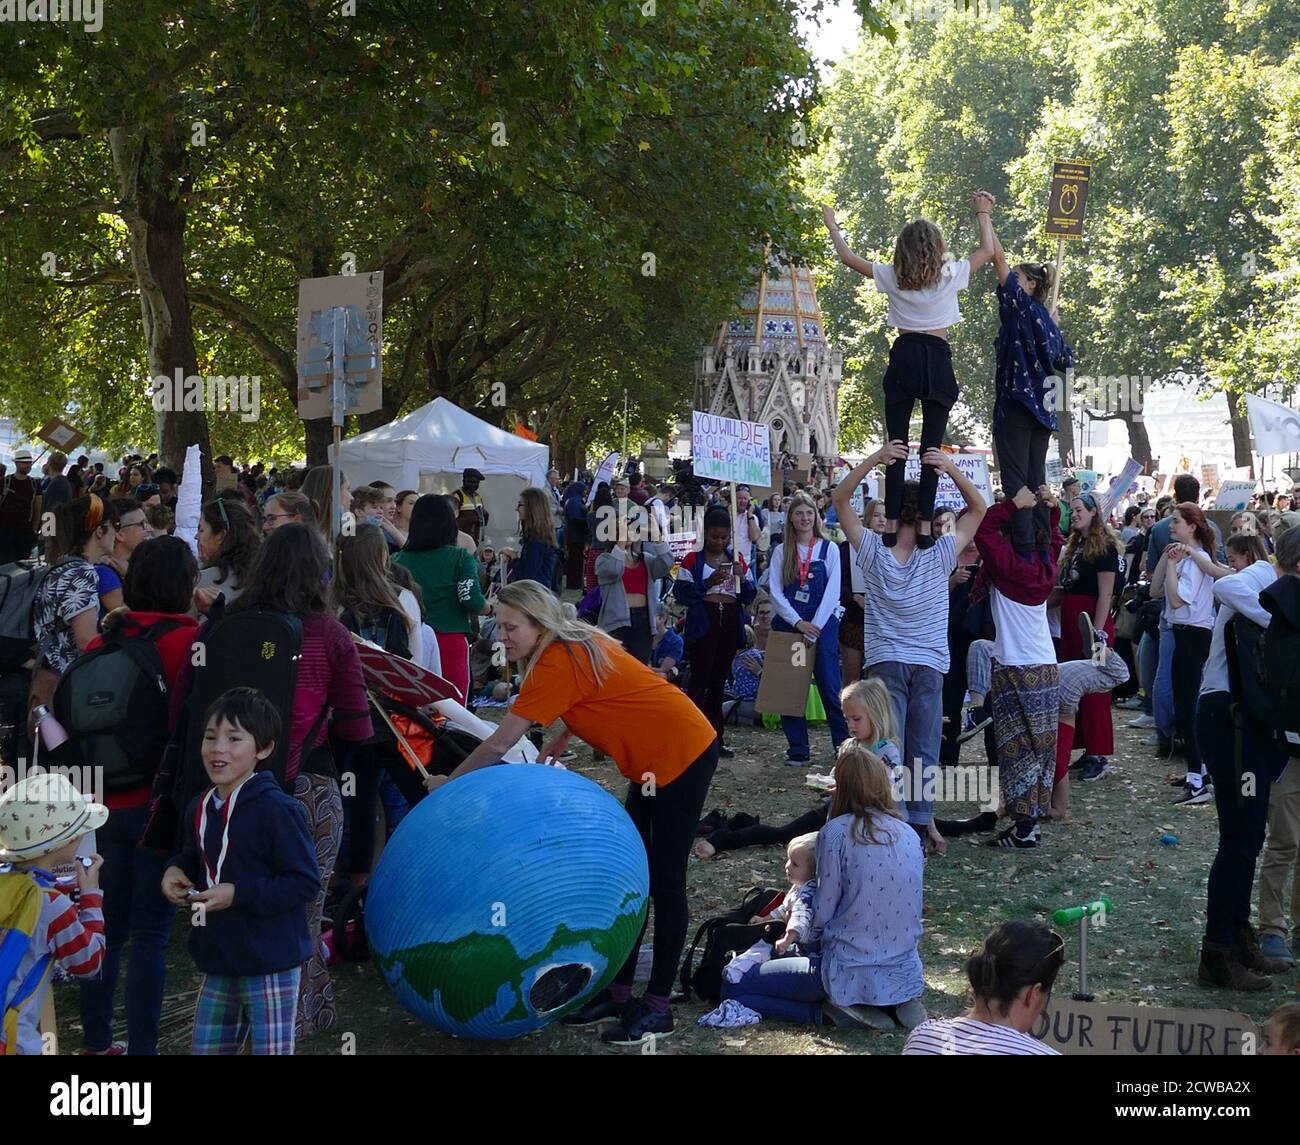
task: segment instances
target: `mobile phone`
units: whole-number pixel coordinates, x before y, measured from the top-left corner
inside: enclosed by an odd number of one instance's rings
[[[186,888],[186,892],[187,897],[194,897],[201,893],[198,889],[193,887]]]

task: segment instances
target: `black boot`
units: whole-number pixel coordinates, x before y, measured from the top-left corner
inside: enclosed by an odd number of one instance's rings
[[[1199,985],[1254,992],[1272,989],[1272,981],[1267,977],[1256,973],[1240,961],[1233,945],[1213,943],[1206,939],[1202,944],[1198,975]]]
[[[1267,975],[1284,973],[1292,970],[1292,964],[1285,960],[1269,957],[1261,951],[1257,934],[1252,925],[1248,922],[1237,925],[1234,951],[1239,961],[1250,970]]]

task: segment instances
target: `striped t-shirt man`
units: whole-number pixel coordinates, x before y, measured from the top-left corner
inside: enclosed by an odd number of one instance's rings
[[[865,530],[855,557],[865,580],[864,639],[865,667],[891,662],[930,667],[943,674],[949,670],[948,630],[948,578],[958,565],[953,535],[942,536],[928,549],[915,548],[906,564],[900,564],[874,531]]]

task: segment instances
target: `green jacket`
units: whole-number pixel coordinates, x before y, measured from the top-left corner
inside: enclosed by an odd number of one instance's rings
[[[472,617],[481,612],[487,601],[479,585],[476,559],[468,551],[455,545],[447,545],[439,548],[419,551],[403,550],[395,555],[394,561],[408,570],[421,589],[427,622],[436,633],[471,633]]]

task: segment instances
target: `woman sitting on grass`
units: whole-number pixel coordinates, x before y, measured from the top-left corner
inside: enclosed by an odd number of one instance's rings
[[[924,984],[918,944],[921,933],[923,853],[919,836],[899,819],[889,768],[860,741],[851,739],[841,746],[835,769],[836,789],[827,823],[818,834],[816,865],[818,885],[813,902],[813,926],[804,943],[812,950],[807,956],[778,958],[749,969],[737,983],[723,983],[722,999],[733,998],[762,1016],[819,1024],[824,1016],[837,1024],[882,1030],[919,1025],[926,1017],[920,998]]]

